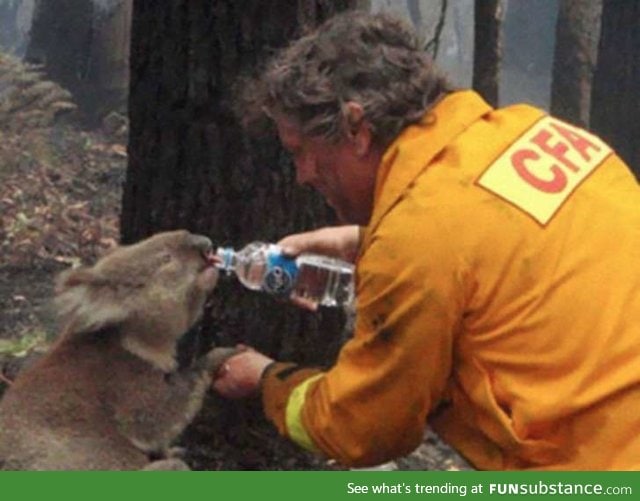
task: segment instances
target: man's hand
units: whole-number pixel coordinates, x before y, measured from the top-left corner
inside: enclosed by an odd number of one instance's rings
[[[214,380],[212,384],[213,389],[221,395],[227,398],[233,399],[237,399],[255,396],[258,392],[262,375],[266,367],[274,361],[274,360],[250,348],[239,345],[238,348],[242,350],[237,354],[227,359],[214,376]]]
[[[326,227],[313,231],[289,235],[278,242],[284,253],[294,257],[302,253],[314,253],[338,258],[350,262],[354,262],[359,250],[360,238],[360,227],[356,225]]]
[[[312,231],[294,234],[285,237],[277,243],[282,249],[283,253],[294,258],[303,253],[313,253],[338,258],[348,262],[354,262],[359,250],[360,240],[360,227],[356,225],[327,227]],[[318,309],[318,304],[299,297],[291,298],[292,303],[306,310],[314,311]]]

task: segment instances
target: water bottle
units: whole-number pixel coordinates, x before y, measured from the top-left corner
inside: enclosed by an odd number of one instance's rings
[[[301,299],[313,306],[319,305],[337,307],[351,308],[354,300],[353,265],[342,260],[315,254],[302,254],[294,258],[284,255],[278,245],[261,242],[252,242],[239,251],[228,248],[217,248],[218,268],[229,273],[233,272],[244,286],[252,290],[260,290],[277,297]]]

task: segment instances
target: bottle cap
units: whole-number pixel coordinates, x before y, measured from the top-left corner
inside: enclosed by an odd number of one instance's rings
[[[216,267],[222,270],[227,271],[231,271],[233,268],[233,264],[235,256],[235,252],[233,248],[229,247],[217,247],[216,254],[220,259],[218,263],[216,263]]]

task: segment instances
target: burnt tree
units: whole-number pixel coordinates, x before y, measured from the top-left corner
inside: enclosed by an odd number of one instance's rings
[[[96,103],[95,115],[101,117],[111,110],[125,110],[128,95],[129,77],[129,64],[130,28],[132,8],[132,0],[111,0],[107,7],[95,9],[93,20],[93,31],[91,53],[91,64],[89,70],[89,82],[93,91]]]
[[[603,5],[601,25],[601,35],[598,51],[598,58],[594,77],[591,107],[591,128],[612,145],[620,155],[634,171],[636,176],[640,176],[640,144],[637,140],[640,136],[640,103],[638,96],[640,89],[640,59],[637,55],[640,51],[640,2],[604,0]]]
[[[502,55],[502,23],[503,11],[502,0],[475,0],[474,7],[474,23],[475,27],[474,40],[473,89],[480,93],[493,107],[498,105],[500,63]]]
[[[48,77],[60,84],[72,93],[84,119],[91,125],[97,125],[107,112],[124,107],[128,83],[128,55],[131,0],[112,0],[99,2],[84,0],[36,0],[30,38],[25,57],[26,61],[42,65]]]
[[[92,35],[93,3],[85,0],[36,0],[30,34],[30,38],[25,57],[27,62],[43,65],[49,78],[59,83],[73,94],[77,102],[83,103],[88,90],[86,81],[89,73],[89,51]]]
[[[589,126],[589,113],[593,73],[595,66],[601,7],[601,2],[592,0],[560,0],[556,28],[556,40],[554,56],[551,92],[551,111],[555,116],[584,127]]]
[[[134,1],[132,19],[129,162],[124,192],[121,222],[123,242],[132,242],[159,231],[177,228],[185,228],[210,236],[215,245],[230,245],[238,248],[253,240],[275,241],[289,233],[334,222],[334,215],[317,194],[295,186],[293,164],[280,147],[275,134],[251,140],[243,133],[233,112],[233,100],[238,78],[259,65],[265,55],[336,11],[347,7],[351,2],[305,1],[292,2],[177,0],[170,2]],[[215,319],[215,326],[205,325],[207,333],[217,331],[217,341],[227,344],[244,342],[277,357],[315,363],[327,362],[337,350],[343,319],[340,312],[330,311],[311,314],[257,293],[245,291],[235,280],[221,280],[208,319]]]

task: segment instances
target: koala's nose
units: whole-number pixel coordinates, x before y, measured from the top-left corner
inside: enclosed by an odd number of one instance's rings
[[[189,234],[189,241],[190,245],[191,245],[197,249],[204,255],[209,253],[213,251],[213,246],[212,242],[208,237],[201,235],[193,234]]]

